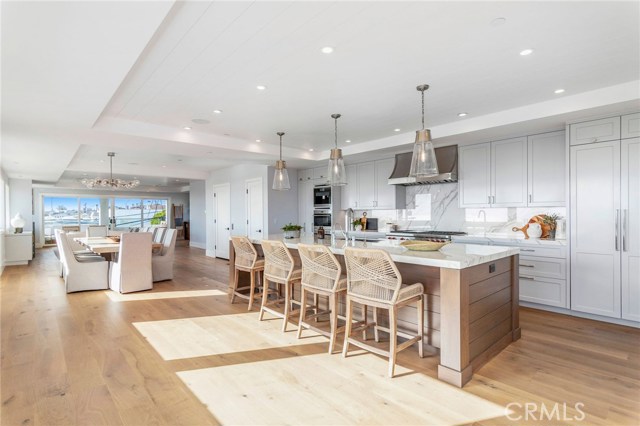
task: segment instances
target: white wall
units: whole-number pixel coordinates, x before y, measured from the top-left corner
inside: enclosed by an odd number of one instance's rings
[[[4,235],[6,231],[7,227],[8,218],[6,213],[8,208],[8,179],[4,171],[0,167],[0,276],[4,269]]]
[[[9,179],[10,219],[14,217],[19,212],[26,221],[24,232],[33,231],[32,221],[33,217],[32,213],[33,209],[32,188],[32,181],[29,179]]]
[[[206,217],[207,207],[206,200],[206,181],[199,181],[190,183],[189,201],[190,211],[190,245],[199,248],[206,249]],[[209,211],[213,211],[211,208]]]
[[[42,209],[42,201],[44,195],[62,196],[80,196],[103,197],[140,197],[148,198],[152,197],[168,199],[168,215],[171,216],[171,204],[184,205],[184,220],[189,220],[189,192],[175,193],[145,192],[139,191],[114,191],[102,190],[80,189],[40,187],[35,187],[33,190],[34,218],[35,226],[36,246],[41,248],[44,243],[44,237],[42,229],[43,224]],[[168,224],[173,226],[172,217],[168,217]]]

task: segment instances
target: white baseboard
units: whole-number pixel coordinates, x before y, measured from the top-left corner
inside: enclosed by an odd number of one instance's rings
[[[578,317],[588,319],[605,322],[637,328],[640,328],[640,323],[623,319],[606,317],[592,314],[579,312],[568,309],[550,306],[527,302],[519,301],[520,306],[522,306],[542,310]]]
[[[206,244],[204,243],[202,243],[190,241],[189,245],[191,246],[189,247],[193,247],[201,249],[206,249]]]
[[[207,257],[211,257],[215,258],[215,250],[207,249],[206,250],[206,255]]]

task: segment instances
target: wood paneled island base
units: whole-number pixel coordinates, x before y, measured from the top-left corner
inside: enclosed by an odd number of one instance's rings
[[[509,254],[504,257],[460,269],[417,264],[401,256],[396,256],[391,252],[405,284],[420,282],[425,286],[425,343],[440,350],[440,362],[438,368],[438,379],[462,388],[472,377],[473,373],[512,342],[520,338],[518,293],[518,254]],[[399,327],[415,332],[417,326],[414,308],[404,308],[398,320]],[[330,248],[344,267],[343,242]],[[297,243],[310,241],[284,240],[298,263]],[[234,257],[233,248],[230,244],[230,271],[233,271]],[[378,321],[384,326],[387,319],[380,314]],[[232,292],[233,280],[230,280],[228,291]],[[257,248],[261,250],[259,241],[253,241]],[[369,248],[380,248],[370,244]],[[342,303],[340,309],[345,309]]]

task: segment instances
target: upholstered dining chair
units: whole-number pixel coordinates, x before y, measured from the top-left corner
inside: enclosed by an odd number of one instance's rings
[[[93,225],[91,225],[86,228],[86,236],[89,237],[106,237],[108,234],[108,230],[107,226]]]
[[[286,333],[289,317],[296,311],[291,309],[293,305],[301,305],[293,297],[294,284],[299,284],[301,279],[302,271],[300,268],[296,268],[295,262],[290,252],[282,241],[270,240],[263,240],[261,243],[265,259],[264,280],[262,295],[262,300],[259,318],[262,322],[264,312],[268,312],[283,319],[282,331]],[[274,307],[283,301],[285,310],[281,313]],[[279,297],[280,293],[279,288],[281,284],[284,288],[284,299]],[[270,293],[276,294],[276,300],[271,301],[267,300]],[[273,291],[269,289],[269,283],[275,283],[277,288]]]
[[[248,310],[252,309],[254,299],[262,295],[256,292],[256,288],[260,287],[260,273],[264,271],[265,260],[260,258],[256,249],[248,238],[243,236],[232,236],[231,239],[235,255],[234,266],[234,284],[231,290],[231,303],[233,303],[236,297],[248,299]],[[239,276],[241,271],[250,273],[250,282],[249,286],[239,287]],[[244,294],[243,291],[249,289],[249,295]]]
[[[61,252],[60,253],[63,264],[65,285],[67,293],[89,290],[100,290],[109,289],[108,280],[109,264],[105,259],[98,255],[88,254],[74,254],[67,236],[65,232],[59,232]]]
[[[122,293],[127,293],[152,289],[152,233],[138,232],[136,233],[124,233],[121,235],[119,252],[117,261],[112,262],[109,287],[113,290]]]
[[[153,232],[153,242],[156,243],[163,243],[163,242],[165,238],[165,234],[169,228],[165,227],[161,227],[157,226],[159,227],[153,227],[150,232]]]
[[[154,282],[173,279],[173,268],[175,253],[176,238],[177,234],[175,229],[166,229],[166,232],[164,236],[163,246],[159,253],[152,256],[152,277]]]
[[[329,354],[333,353],[338,332],[344,331],[344,327],[338,327],[338,306],[339,298],[346,296],[347,284],[346,276],[342,276],[342,266],[326,245],[314,245],[298,244],[298,251],[302,264],[301,291],[301,303],[297,337],[301,337],[303,327],[329,337],[330,341],[329,348]],[[308,322],[307,318],[317,320],[318,317],[329,313],[330,325],[330,331],[328,332]],[[327,296],[329,300],[329,311],[319,311],[317,295]],[[314,308],[316,312],[311,316],[307,316],[307,293],[314,294]]]
[[[374,249],[364,249],[348,247],[345,250],[345,260],[347,268],[347,298],[345,339],[343,349],[343,357],[347,356],[349,344],[353,344],[363,349],[388,357],[389,361],[388,372],[389,378],[394,376],[397,353],[418,342],[419,354],[423,358],[424,326],[424,286],[420,283],[408,285],[403,285],[401,275],[390,255],[386,251]],[[362,326],[375,328],[375,340],[378,341],[378,330],[387,331],[389,335],[390,342],[388,352],[351,337],[351,333],[357,330],[352,329],[353,306],[354,302],[374,308],[374,322]],[[398,331],[397,325],[399,308],[413,303],[417,304],[417,335],[412,335]],[[389,310],[389,327],[382,327],[377,320],[377,312],[379,308]],[[408,338],[405,342],[398,344],[398,336]]]

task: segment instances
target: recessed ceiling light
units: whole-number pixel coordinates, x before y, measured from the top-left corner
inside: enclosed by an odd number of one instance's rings
[[[315,150],[312,148],[308,150],[311,152],[312,152]]]
[[[212,111],[214,112],[212,113],[217,114],[221,114],[222,112],[222,110],[216,109]]]
[[[565,92],[565,89],[558,89],[553,92],[556,94],[560,94]]]
[[[138,163],[134,162],[131,162],[127,164],[131,165],[138,165]]]
[[[255,87],[259,90],[266,90],[267,87],[264,85],[258,85]]]
[[[183,129],[186,130],[190,130],[193,129],[189,126],[184,126]]]
[[[194,118],[196,119],[192,119],[191,121],[196,124],[209,124],[210,122],[209,120],[200,118]]]
[[[100,160],[101,163],[104,163],[106,161],[104,160]]]
[[[395,131],[393,132],[398,132],[402,129],[397,128],[393,130]]]
[[[263,140],[259,139],[254,140],[259,143],[262,142],[262,141]]]
[[[522,50],[520,53],[521,56],[526,56],[531,54],[532,52],[533,54],[533,49],[524,49],[526,50]]]
[[[321,48],[321,52],[325,54],[329,54],[333,52],[335,50],[332,47],[328,46]]]
[[[168,166],[164,165],[161,165],[162,168],[166,168]]]
[[[88,174],[87,173],[83,173],[83,176],[87,176]]]
[[[228,133],[224,133],[224,136],[232,136]]]
[[[178,162],[182,162],[184,160],[180,159],[177,159]]]
[[[347,140],[344,142],[348,143],[351,143],[351,140]]]
[[[460,112],[459,114],[458,112],[458,117],[464,117],[468,115],[466,112]]]
[[[502,17],[500,17],[493,19],[491,22],[491,26],[493,26],[495,27],[503,25],[505,22],[506,24],[506,18]]]

